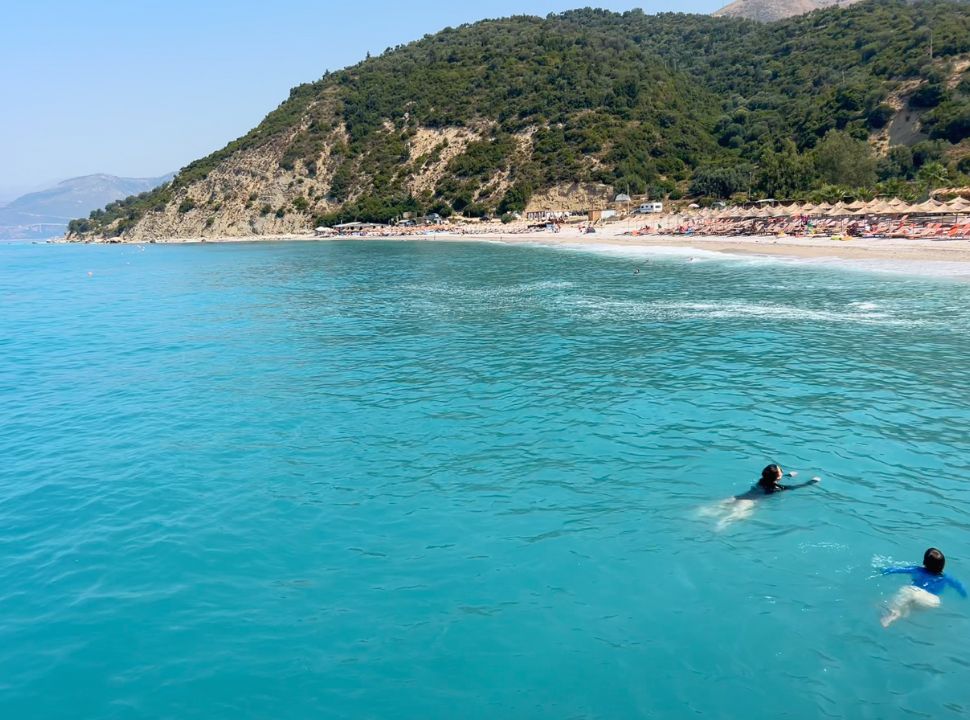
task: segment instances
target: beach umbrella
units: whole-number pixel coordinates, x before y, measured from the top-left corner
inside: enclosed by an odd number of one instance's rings
[[[946,205],[936,200],[931,199],[913,207],[915,212],[926,214],[943,214],[951,211],[946,206]]]
[[[847,209],[854,212],[865,209],[866,203],[861,200],[857,200],[847,205],[846,208]]]
[[[881,215],[894,214],[894,209],[888,204],[890,203],[883,201],[875,200],[870,203],[868,203],[866,208],[869,213]]]
[[[898,211],[905,211],[909,207],[909,203],[902,200],[894,197],[886,204],[891,208]]]
[[[845,203],[840,201],[830,208],[830,214],[838,216],[850,214],[850,211]]]
[[[970,210],[970,201],[962,197],[958,196],[947,202],[946,206],[949,212],[962,212]]]

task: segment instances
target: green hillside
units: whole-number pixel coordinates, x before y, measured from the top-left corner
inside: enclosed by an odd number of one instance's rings
[[[167,211],[214,213],[235,202],[242,214],[306,217],[306,224],[353,218],[384,221],[406,210],[478,215],[522,210],[534,192],[577,180],[656,197],[709,196],[833,197],[881,192],[917,196],[932,186],[970,183],[970,5],[964,2],[872,0],[844,9],[829,9],[767,25],[746,20],[679,14],[616,13],[587,9],[541,18],[515,17],[449,29],[292,90],[288,99],[249,134],[183,169],[168,187],[114,204],[71,226],[74,231],[116,234],[136,228],[149,214]],[[287,205],[260,207],[261,186],[235,187],[230,177],[216,185],[210,176],[244,157],[273,155],[272,173],[288,179]],[[475,135],[450,156],[447,139],[417,154],[422,133],[451,128]],[[906,126],[905,144],[888,144]]]

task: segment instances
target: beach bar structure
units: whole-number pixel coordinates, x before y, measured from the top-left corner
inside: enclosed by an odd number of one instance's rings
[[[336,225],[332,228],[340,234],[349,234],[377,230],[387,228],[388,226],[377,223],[355,222],[350,222]]]

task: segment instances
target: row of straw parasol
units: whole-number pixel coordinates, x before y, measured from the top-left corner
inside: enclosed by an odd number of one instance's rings
[[[848,204],[841,202],[835,203],[778,205],[757,207],[736,207],[724,209],[712,209],[689,210],[687,214],[695,218],[729,219],[810,216],[839,217],[877,215],[883,216],[896,215],[939,215],[960,214],[970,212],[970,201],[961,196],[947,202],[943,202],[931,199],[921,203],[911,204],[896,198],[889,200],[876,199],[868,202],[858,201]]]

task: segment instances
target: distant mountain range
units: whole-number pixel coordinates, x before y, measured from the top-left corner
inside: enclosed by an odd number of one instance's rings
[[[173,174],[152,178],[126,178],[103,174],[96,174],[65,180],[50,188],[23,195],[5,205],[0,205],[0,238],[7,239],[17,238],[30,239],[46,238],[63,235],[71,218],[81,216],[116,200],[151,190],[171,180]]]
[[[861,0],[736,0],[714,13],[715,16],[740,17],[763,22],[770,22],[804,14],[816,10],[833,6],[847,7]]]

